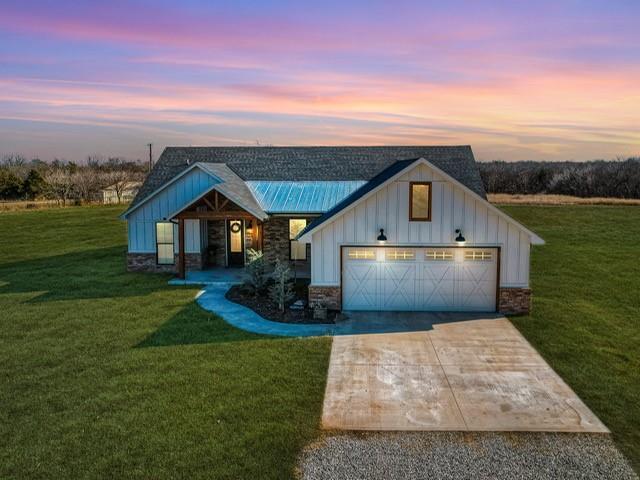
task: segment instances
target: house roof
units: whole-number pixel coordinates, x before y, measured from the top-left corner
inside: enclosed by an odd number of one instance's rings
[[[132,203],[132,209],[166,183],[196,162],[204,164],[225,164],[244,181],[369,181],[386,168],[400,160],[424,158],[484,198],[486,197],[481,179],[470,146],[375,146],[371,147],[166,147]]]
[[[338,203],[322,215],[318,217],[311,222],[298,234],[297,238],[301,237],[325,222],[382,184],[404,170],[409,166],[421,159],[417,158],[407,160],[397,161],[374,177],[368,182]]]
[[[295,213],[320,214],[325,212],[366,183],[366,180],[342,181],[268,181],[260,180],[258,181],[246,181],[247,185],[262,208],[268,213],[272,214]]]
[[[493,205],[486,199],[486,195],[481,195],[474,191],[466,185],[448,173],[422,157],[417,159],[405,160],[396,162],[386,169],[381,172],[368,182],[332,208],[324,214],[315,219],[304,228],[296,237],[296,239],[306,241],[302,237],[308,237],[323,224],[347,208],[361,201],[370,194],[372,194],[383,185],[392,179],[400,176],[405,172],[415,163],[420,162],[425,164],[433,169],[439,174],[464,190],[468,191],[472,195],[485,204],[489,210],[513,224],[529,235],[533,244],[541,245],[545,243],[544,240],[535,233]]]
[[[266,219],[267,215],[256,200],[246,183],[239,177],[224,163],[212,163],[198,162],[197,165],[221,180],[221,183],[215,184],[213,188],[238,205],[260,219]]]

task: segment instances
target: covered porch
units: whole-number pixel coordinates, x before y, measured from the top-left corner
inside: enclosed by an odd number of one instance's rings
[[[267,216],[261,211],[253,213],[217,190],[213,189],[179,212],[172,216],[171,220],[177,224],[178,246],[176,269],[178,279],[195,283],[209,283],[201,281],[218,277],[223,281],[232,280],[240,274],[234,276],[233,271],[240,272],[248,260],[248,250],[263,250],[263,222]],[[187,220],[196,220],[199,230],[195,235],[199,236],[200,256],[199,269],[189,269],[191,262],[186,252],[188,241],[185,233]]]

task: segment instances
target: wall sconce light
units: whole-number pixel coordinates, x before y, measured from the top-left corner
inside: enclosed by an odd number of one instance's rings
[[[380,233],[377,238],[377,241],[382,244],[386,242],[387,240],[387,238],[385,234],[384,235],[384,230],[382,227],[380,230]]]
[[[461,245],[462,243],[463,245],[466,241],[465,237],[462,235],[462,231],[460,229],[456,229],[455,232],[456,233],[458,234],[456,238],[455,237],[455,242]]]

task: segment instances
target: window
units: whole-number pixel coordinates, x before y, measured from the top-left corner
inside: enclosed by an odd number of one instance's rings
[[[412,250],[392,250],[390,249],[386,251],[386,260],[413,260],[415,257],[415,252]]]
[[[306,227],[307,223],[306,219],[289,219],[289,226],[290,248],[290,260],[306,260],[306,243],[302,243],[294,240],[297,235]]]
[[[376,254],[375,254],[374,250],[355,250],[351,249],[348,253],[348,258],[352,259],[361,260],[371,260],[376,258]]]
[[[441,250],[427,250],[425,253],[425,259],[434,261],[443,260],[453,260],[453,252],[449,251]]]
[[[156,225],[157,264],[162,265],[170,265],[174,264],[174,225],[170,222],[158,222]]]
[[[409,221],[431,221],[431,182],[410,182],[409,201]]]
[[[467,260],[480,260],[482,261],[487,260],[491,260],[492,256],[491,252],[489,251],[484,251],[466,250],[464,255],[464,259]]]

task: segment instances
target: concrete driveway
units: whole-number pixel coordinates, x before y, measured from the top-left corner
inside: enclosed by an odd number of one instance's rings
[[[326,429],[375,430],[431,430],[609,432],[606,428],[505,317],[434,324],[430,330],[423,331],[334,336],[323,409],[322,425]]]

